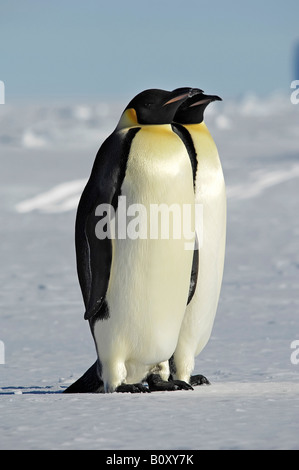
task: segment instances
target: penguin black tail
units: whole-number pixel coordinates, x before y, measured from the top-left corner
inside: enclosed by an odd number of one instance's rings
[[[65,393],[103,393],[103,381],[100,379],[98,371],[98,362],[96,361],[79,379],[62,392]]]

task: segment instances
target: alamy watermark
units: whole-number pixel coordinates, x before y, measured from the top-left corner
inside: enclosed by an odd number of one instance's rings
[[[0,365],[3,364],[1,365],[5,364],[5,347],[4,342],[0,340]]]
[[[5,104],[5,86],[4,82],[0,80],[0,104]]]
[[[151,204],[147,207],[139,203],[127,205],[126,196],[119,196],[118,201],[117,212],[111,204],[101,204],[96,207],[95,215],[102,218],[97,222],[95,229],[95,233],[98,239],[129,239],[133,240],[140,239],[169,239],[184,240],[184,248],[187,250],[193,250],[202,246],[203,240],[203,204],[178,204],[174,203],[170,205],[164,203],[158,204]]]
[[[292,104],[299,104],[299,80],[293,80],[291,84],[291,89],[295,89],[292,93],[290,99]]]
[[[299,340],[293,340],[290,346],[291,349],[295,349],[294,350],[291,354],[290,359],[292,364],[294,365],[298,365],[299,363]]]

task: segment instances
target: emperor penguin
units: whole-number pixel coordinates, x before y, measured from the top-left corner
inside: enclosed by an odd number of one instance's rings
[[[222,282],[224,266],[226,237],[226,194],[224,177],[221,164],[216,145],[204,121],[204,112],[208,104],[217,100],[222,100],[218,96],[206,95],[202,93],[189,98],[182,103],[175,115],[174,119],[173,128],[185,144],[195,168],[195,203],[198,209],[196,226],[197,248],[194,252],[194,257],[190,287],[189,298],[175,351],[170,361],[171,376],[194,385],[209,384],[208,380],[202,375],[191,376],[194,368],[195,357],[203,350],[210,337],[217,309]]]
[[[156,89],[145,90],[132,99],[124,111],[114,132],[104,141],[97,154],[90,177],[80,199],[76,217],[75,240],[78,277],[85,306],[85,317],[89,322],[97,353],[97,360],[85,374],[67,389],[65,393],[96,392],[148,392],[148,388],[141,383],[148,375],[158,369],[161,378],[167,383],[169,372],[168,360],[175,350],[179,337],[189,293],[190,276],[193,260],[193,251],[185,249],[185,238],[171,237],[167,239],[151,237],[148,217],[151,213],[151,207],[163,204],[169,207],[188,205],[194,209],[194,175],[190,157],[182,140],[173,130],[171,123],[180,104],[199,90],[188,88],[181,88],[172,92]],[[123,221],[129,215],[135,215],[138,211],[138,224],[142,226],[142,236],[136,236],[136,220]]]

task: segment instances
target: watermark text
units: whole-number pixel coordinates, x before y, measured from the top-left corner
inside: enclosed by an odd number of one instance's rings
[[[294,365],[298,365],[299,363],[299,340],[293,340],[290,346],[291,349],[294,349],[290,357],[291,363]]]
[[[299,104],[299,80],[294,80],[293,82],[292,80],[291,87],[292,89],[296,89],[292,92],[290,99],[292,104]]]
[[[127,206],[126,196],[119,196],[117,210],[110,204],[101,204],[97,206],[95,213],[100,218],[95,227],[95,233],[97,238],[101,240],[106,239],[149,239],[155,240],[160,239],[165,240],[169,239],[184,240],[184,246],[186,250],[192,250],[197,249],[202,245],[203,239],[203,204],[178,204],[174,203],[169,205],[163,203],[159,204],[150,204],[146,207],[145,205],[136,203]]]
[[[112,456],[108,456],[106,460],[106,465],[130,465],[134,468],[136,468],[141,464],[140,466],[144,465],[144,462],[151,465],[195,465],[194,454],[161,454],[163,453],[155,454],[142,454],[142,456],[128,456],[113,454]]]

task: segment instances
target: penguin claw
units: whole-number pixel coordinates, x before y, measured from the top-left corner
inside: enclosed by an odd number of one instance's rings
[[[150,392],[149,388],[140,383],[135,383],[137,384],[121,384],[121,385],[117,387],[115,391],[119,393],[150,393]]]
[[[194,386],[207,385],[211,385],[211,384],[207,378],[204,376],[199,374],[197,375],[191,376],[190,380],[190,384]]]
[[[184,381],[180,380],[172,380],[172,383],[176,386],[178,390],[193,390],[193,386],[188,383]]]

